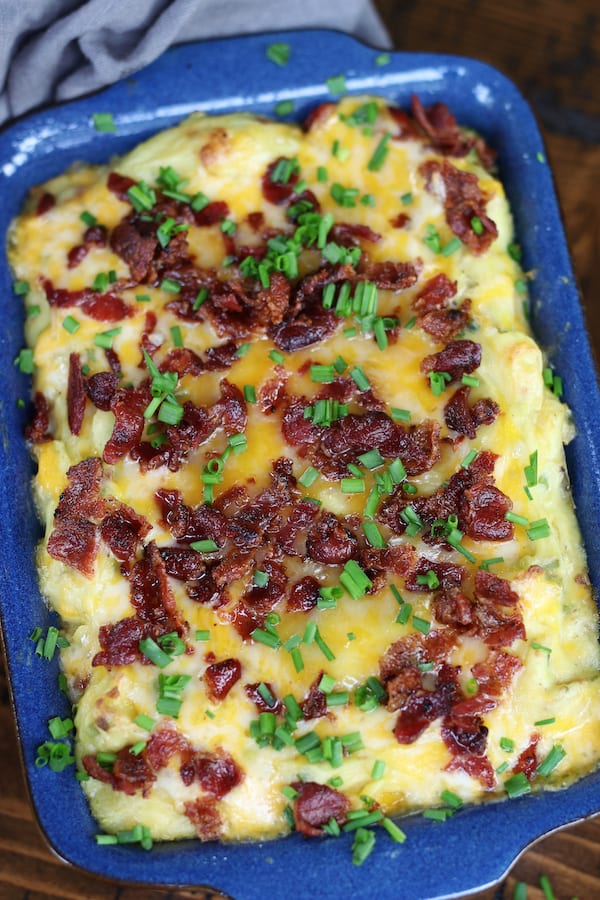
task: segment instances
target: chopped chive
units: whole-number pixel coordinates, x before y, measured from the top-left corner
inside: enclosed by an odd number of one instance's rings
[[[237,227],[235,223],[231,220],[226,218],[227,219],[223,219],[220,225],[220,228],[222,232],[230,236],[234,234]]]
[[[389,53],[381,53],[376,56],[374,62],[375,60],[375,65],[380,66],[384,66],[389,64],[391,60],[391,57]]]
[[[129,753],[136,756],[140,755],[147,746],[147,741],[141,740],[132,745],[129,749]]]
[[[145,294],[136,294],[135,298],[137,302],[151,302],[151,299],[149,295]]]
[[[451,381],[451,375],[446,372],[441,372],[431,371],[429,374],[430,387],[433,395],[437,397],[446,390],[447,383]]]
[[[323,166],[319,166],[317,169],[317,181],[320,183],[324,183],[328,181],[328,176],[327,169]]]
[[[473,375],[463,374],[461,378],[461,383],[473,387],[478,387],[480,383],[479,379]]]
[[[269,358],[277,364],[282,366],[285,362],[285,358],[283,354],[276,350],[272,350],[269,354]]]
[[[310,375],[312,383],[332,383],[335,379],[335,370],[333,365],[310,365]]]
[[[267,573],[258,569],[254,571],[253,578],[253,584],[258,587],[266,587],[269,581],[269,577]]]
[[[530,527],[526,529],[526,533],[529,539],[533,541],[549,537],[551,533],[550,527],[546,519],[540,519],[542,520],[537,520],[531,523]]]
[[[524,772],[518,772],[504,782],[504,787],[510,799],[514,799],[527,794],[531,793],[531,786]]]
[[[480,568],[486,571],[489,571],[489,566],[493,564],[498,564],[504,562],[504,557],[495,557],[493,558],[489,558],[482,561],[480,565]]]
[[[156,193],[143,181],[128,189],[127,196],[137,212],[150,211],[156,203]]]
[[[547,755],[537,768],[537,773],[543,777],[547,777],[556,767],[566,755],[566,752],[561,745],[554,745]]]
[[[64,319],[62,323],[62,327],[71,334],[75,334],[80,327],[80,323],[73,316],[69,315]]]
[[[367,391],[370,387],[370,383],[362,367],[357,365],[350,369],[349,374],[356,384],[360,391]]]
[[[509,738],[505,737],[501,737],[499,743],[501,749],[506,752],[513,752],[515,745],[513,740]]]
[[[243,390],[244,398],[247,402],[252,403],[256,403],[257,401],[256,388],[252,385],[244,385]]]
[[[549,655],[552,653],[551,648],[545,646],[535,641],[534,640],[531,644],[532,649],[543,652]]]
[[[440,250],[441,255],[445,257],[449,257],[451,255],[463,246],[462,242],[460,238],[455,235],[448,243],[443,246]]]
[[[373,766],[371,773],[371,780],[379,780],[382,778],[385,771],[385,762],[381,760],[376,760]]]
[[[210,640],[210,629],[197,629],[195,632],[195,640],[198,641],[205,642]]]
[[[277,42],[269,45],[266,49],[266,55],[268,59],[277,65],[283,67],[288,63],[291,55],[291,46],[287,43]]]
[[[515,290],[520,294],[525,294],[527,291],[527,283],[525,279],[517,279],[515,282]]]
[[[294,110],[294,102],[291,100],[285,100],[277,103],[274,108],[274,111],[277,116],[284,117],[290,115]]]
[[[208,296],[208,288],[201,288],[196,297],[192,306],[192,310],[195,311],[204,303]],[[239,352],[240,347],[237,351]]]
[[[363,810],[356,810],[357,813],[361,813],[361,815],[351,818],[349,813],[347,822],[343,827],[343,831],[350,832],[360,828],[365,828],[370,825],[374,824],[383,820],[384,816],[383,812],[379,809],[376,809],[370,813]]]
[[[453,810],[434,808],[432,809],[425,809],[423,812],[423,817],[437,822],[444,822],[453,814]]]
[[[218,544],[213,540],[209,539],[192,542],[190,545],[191,548],[199,552],[204,553],[210,553],[218,550],[219,548]]]
[[[21,296],[26,296],[30,289],[30,285],[28,281],[24,280],[19,280],[13,283],[13,290],[16,295]]]
[[[340,582],[353,599],[360,599],[373,586],[372,582],[356,561],[350,559],[345,565],[340,577]]]
[[[340,483],[341,485],[341,491],[344,493],[363,493],[366,488],[365,482],[363,478],[354,477],[352,478],[342,478]]]
[[[333,661],[335,658],[335,654],[331,650],[322,637],[318,628],[317,629],[314,638],[315,642],[323,654],[329,661]]]
[[[112,113],[94,113],[92,116],[93,124],[96,131],[101,132],[116,132],[116,127]]]
[[[149,716],[145,714],[140,714],[134,719],[134,723],[143,729],[150,732],[153,728],[155,724],[155,720]]]
[[[337,692],[331,692],[327,694],[327,698],[326,702],[328,707],[332,707],[336,706],[345,705],[349,703],[350,699],[350,695],[348,691],[339,691]]]
[[[435,572],[430,568],[425,575],[417,575],[417,584],[425,586],[430,590],[434,590],[438,588],[440,584],[438,577]]]
[[[359,828],[356,833],[352,846],[352,861],[353,865],[358,866],[362,865],[374,849],[376,838],[375,833],[364,828]],[[344,830],[348,830],[345,826]]]
[[[388,154],[388,143],[391,137],[391,132],[386,132],[381,138],[376,147],[374,152],[367,165],[368,171],[379,172]]]
[[[445,790],[441,792],[440,797],[443,803],[450,807],[454,809],[461,809],[464,805],[463,801],[459,796],[449,790]]]
[[[461,468],[465,469],[469,467],[472,462],[474,461],[478,454],[476,450],[471,450],[463,459],[460,464]]]
[[[333,95],[338,95],[344,93],[346,90],[346,81],[345,77],[342,73],[341,75],[332,76],[326,79],[326,84],[330,93]]]
[[[150,636],[139,641],[139,648],[141,653],[158,667],[163,668],[170,664],[173,661],[171,656],[164,652],[160,647]]]
[[[418,617],[413,615],[412,620],[413,627],[418,631],[423,634],[428,634],[431,628],[431,623],[427,620]]]
[[[496,773],[500,775],[501,774],[506,771],[509,767],[509,763],[505,760],[502,764],[495,769]]]
[[[181,291],[181,285],[177,282],[172,279],[166,278],[162,280],[160,285],[161,289],[165,290],[166,292],[176,294]]]
[[[404,843],[406,840],[406,835],[391,819],[384,817],[380,823],[395,843]]]
[[[540,727],[548,725],[553,724],[556,722],[556,718],[554,717],[544,719],[533,722],[535,727]]]
[[[387,544],[385,540],[381,534],[377,525],[375,522],[363,522],[362,527],[368,542],[372,547],[380,549],[386,548]]]
[[[177,348],[181,348],[184,346],[183,339],[180,326],[176,325],[175,326],[171,326],[170,331],[174,346]]]
[[[255,628],[250,635],[254,641],[261,643],[273,649],[277,649],[281,644],[280,639],[274,634],[259,628]]]
[[[505,519],[516,524],[520,525],[524,527],[529,525],[529,520],[524,517],[514,513],[511,511],[505,512]]]
[[[39,304],[35,304],[30,306],[26,308],[26,314],[28,318],[33,318],[40,314],[41,308]]]

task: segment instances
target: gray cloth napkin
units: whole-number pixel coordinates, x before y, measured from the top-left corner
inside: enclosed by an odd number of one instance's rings
[[[303,0],[299,3],[278,0],[122,0],[0,0],[0,122],[28,111],[46,102],[70,99],[95,90],[129,75],[150,63],[171,45],[213,37],[308,27],[335,28],[349,32],[373,45],[386,48],[390,46],[389,36],[369,0]]]

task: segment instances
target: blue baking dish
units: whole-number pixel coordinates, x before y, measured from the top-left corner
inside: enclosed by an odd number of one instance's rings
[[[301,119],[315,104],[331,98],[325,79],[344,73],[349,93],[375,92],[405,106],[414,91],[427,104],[443,99],[462,123],[480,131],[498,152],[501,177],[507,189],[524,253],[524,267],[537,273],[532,283],[532,318],[536,334],[565,383],[565,398],[573,410],[578,434],[566,451],[593,584],[600,585],[600,430],[597,424],[600,400],[592,358],[543,145],[533,115],[514,85],[498,71],[477,61],[457,57],[416,53],[393,53],[383,66],[376,51],[333,31],[303,31],[192,44],[173,49],[142,72],[98,94],[31,115],[6,128],[0,136],[1,197],[0,228],[3,234],[20,208],[29,187],[61,172],[74,161],[103,162],[198,108],[213,113],[244,109],[269,115],[280,100],[294,100],[294,117]],[[0,583],[2,623],[17,723],[31,797],[44,833],[58,856],[92,873],[119,880],[153,885],[213,887],[241,900],[252,900],[291,891],[297,900],[322,896],[325,883],[329,899],[417,900],[456,897],[499,881],[525,847],[542,835],[600,810],[600,771],[590,775],[565,790],[468,808],[441,825],[414,815],[401,823],[408,836],[405,845],[395,844],[382,832],[367,863],[359,868],[351,864],[351,835],[308,841],[298,834],[274,842],[228,845],[182,842],[157,846],[150,852],[131,846],[97,846],[96,827],[71,767],[60,774],[34,767],[37,746],[47,738],[47,718],[68,713],[68,704],[57,688],[58,664],[37,659],[29,636],[34,626],[46,627],[53,621],[39,593],[33,551],[40,534],[29,488],[33,468],[21,435],[30,410],[18,407],[17,398],[28,398],[29,380],[11,364],[22,345],[23,311],[13,292],[5,259],[0,271],[4,307],[1,337],[0,396],[2,400],[0,457],[3,476],[0,491]],[[277,40],[291,45],[290,63],[281,68],[266,58],[266,47]],[[92,126],[92,113],[112,112],[117,132],[97,133]]]

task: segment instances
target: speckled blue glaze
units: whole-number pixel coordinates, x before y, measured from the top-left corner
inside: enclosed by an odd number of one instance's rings
[[[142,72],[98,94],[26,117],[0,134],[1,191],[0,231],[3,235],[31,185],[58,174],[74,161],[103,162],[199,108],[214,113],[245,109],[271,115],[277,101],[294,99],[294,117],[302,118],[316,103],[329,99],[325,78],[345,72],[349,93],[376,92],[404,105],[415,91],[425,104],[445,100],[461,122],[480,131],[498,151],[501,174],[508,191],[524,253],[524,267],[538,272],[532,288],[535,331],[565,383],[566,399],[574,411],[578,435],[567,450],[571,476],[594,585],[600,585],[599,396],[591,353],[569,259],[549,167],[537,156],[545,152],[533,115],[514,85],[495,69],[470,59],[415,53],[394,53],[388,66],[375,66],[377,52],[338,32],[309,31],[194,44],[174,49]],[[273,842],[225,846],[187,842],[158,846],[149,853],[135,847],[98,847],[94,839],[97,829],[71,768],[59,775],[34,766],[35,747],[47,738],[47,718],[68,712],[67,700],[57,691],[58,665],[35,658],[29,635],[34,625],[47,626],[52,620],[38,591],[33,554],[39,531],[29,489],[32,466],[21,436],[28,412],[16,407],[15,398],[28,396],[29,380],[10,364],[23,344],[21,302],[12,295],[10,275],[4,258],[0,273],[5,319],[1,334],[0,396],[1,400],[0,581],[2,620],[15,708],[29,786],[41,825],[57,855],[83,868],[110,878],[155,885],[206,885],[244,900],[291,894],[298,900],[323,896],[361,900],[424,900],[457,896],[497,882],[529,843],[546,832],[600,810],[600,773],[592,774],[567,790],[466,809],[442,825],[415,816],[402,822],[408,840],[400,847],[378,830],[376,849],[362,868],[351,865],[351,837],[307,841],[298,835]],[[265,48],[277,39],[292,46],[290,63],[282,69],[265,59]],[[116,134],[96,133],[90,121],[93,112],[113,112],[117,126]]]

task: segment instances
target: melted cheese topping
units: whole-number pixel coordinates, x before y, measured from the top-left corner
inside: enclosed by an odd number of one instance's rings
[[[184,191],[227,202],[240,244],[253,239],[245,217],[260,210],[273,231],[290,230],[284,208],[264,201],[261,177],[274,159],[296,157],[302,174],[325,212],[346,223],[365,224],[383,236],[379,243],[361,243],[372,261],[422,259],[423,268],[416,288],[397,293],[379,290],[379,315],[396,315],[402,324],[397,341],[380,351],[373,340],[338,329],[324,341],[285,356],[289,394],[314,396],[319,387],[311,382],[306,363],[331,363],[337,356],[364,369],[374,391],[388,406],[409,410],[415,423],[428,418],[442,423],[448,392],[436,397],[418,366],[423,358],[441,348],[423,329],[408,327],[414,295],[429,278],[443,271],[458,287],[454,303],[470,298],[473,326],[468,336],[482,345],[482,359],[471,398],[493,397],[502,411],[492,425],[479,427],[476,439],[443,444],[441,459],[431,470],[410,480],[426,496],[454,473],[469,450],[496,452],[495,484],[514,501],[514,512],[532,521],[546,518],[550,536],[532,542],[517,524],[512,541],[462,541],[477,560],[503,557],[492,569],[518,592],[527,637],[508,648],[523,664],[495,708],[482,716],[488,731],[486,754],[495,770],[515,761],[537,731],[539,761],[557,744],[566,754],[544,784],[559,787],[595,767],[600,756],[600,662],[596,616],[566,476],[563,444],[573,433],[568,410],[542,383],[543,355],[529,332],[517,283],[524,276],[506,249],[513,239],[512,221],[502,185],[470,154],[451,163],[476,175],[499,234],[485,253],[476,257],[464,247],[445,257],[422,241],[430,225],[445,245],[452,237],[439,196],[427,189],[419,164],[441,158],[422,139],[390,140],[382,169],[371,172],[367,165],[383,132],[366,133],[343,120],[367,98],[351,98],[332,109],[309,131],[240,114],[211,118],[199,113],[137,147],[115,165],[120,174],[155,185],[161,166],[171,166],[186,182]],[[131,208],[106,188],[108,167],[81,166],[47,183],[33,194],[32,208],[42,189],[55,195],[56,205],[42,216],[28,209],[15,221],[10,236],[10,257],[16,278],[30,282],[27,305],[40,311],[27,319],[27,339],[35,358],[34,388],[43,392],[51,407],[51,440],[33,446],[39,468],[33,490],[46,535],[38,550],[40,584],[49,604],[59,612],[69,645],[60,656],[76,704],[77,757],[114,752],[149,737],[134,720],[141,714],[173,723],[195,749],[228,751],[243,772],[243,781],[217,803],[226,840],[273,837],[288,830],[282,787],[300,779],[324,783],[338,775],[353,806],[366,794],[391,813],[438,805],[445,789],[470,802],[503,795],[506,775],[496,774],[492,791],[462,770],[448,770],[451,757],[436,719],[413,744],[399,745],[392,732],[397,715],[380,706],[365,714],[353,703],[331,708],[327,717],[297,723],[294,740],[313,730],[322,738],[360,732],[363,745],[334,769],[326,760],[312,763],[293,746],[259,746],[250,731],[258,712],[244,692],[244,683],[270,682],[279,698],[291,693],[299,702],[322,669],[335,679],[336,691],[351,691],[378,672],[379,660],[392,643],[415,630],[412,620],[397,622],[398,605],[388,585],[357,601],[344,594],[334,609],[292,614],[277,606],[281,642],[304,633],[307,622],[314,621],[335,658],[327,661],[315,642],[301,645],[304,668],[298,673],[289,652],[242,639],[225,615],[247,586],[251,574],[230,586],[231,604],[215,611],[190,600],[181,581],[169,580],[183,619],[189,623],[191,653],[175,657],[164,673],[190,675],[176,721],[156,713],[158,668],[140,662],[107,668],[90,664],[99,647],[98,629],[134,614],[129,583],[109,549],[101,543],[93,579],[49,555],[46,548],[69,467],[90,456],[101,457],[115,417],[87,403],[81,434],[73,437],[68,426],[66,388],[70,353],[77,351],[91,374],[107,367],[93,336],[110,328],[77,310],[48,305],[39,276],[74,292],[90,285],[98,273],[114,271],[118,279],[129,279],[128,265],[108,247],[93,247],[77,268],[66,268],[67,252],[82,240],[81,210],[87,210],[111,232]],[[156,839],[184,838],[195,834],[184,805],[199,796],[198,784],[184,785],[174,756],[147,792],[128,795],[92,778],[82,784],[101,827],[114,833],[144,822]],[[227,440],[219,428],[176,474],[163,467],[143,474],[129,456],[104,468],[103,494],[127,503],[152,525],[146,542],[173,544],[153,497],[159,488],[178,488],[188,506],[202,503],[201,468],[212,455],[223,453]],[[149,302],[136,302],[140,287],[120,291],[133,310],[111,342],[121,361],[123,383],[138,384],[147,373],[140,366],[139,343],[147,312],[156,312],[157,364],[173,346],[171,327],[180,327],[184,345],[199,354],[219,342],[209,321],[185,322],[164,307],[174,297],[157,285],[142,285]],[[253,493],[267,485],[274,459],[290,457],[298,478],[309,464],[283,441],[280,411],[268,417],[248,403],[247,450],[228,459],[217,494],[238,482],[252,482]],[[272,376],[274,343],[261,334],[225,373],[232,385],[262,387]],[[211,702],[203,678],[209,650],[218,661],[232,656],[241,662],[242,676],[222,702]],[[362,514],[367,494],[343,494],[339,483],[320,477],[305,492],[337,515]],[[221,268],[225,251],[218,225],[188,228],[189,245],[197,266]],[[181,378],[176,396],[206,407],[217,400],[222,371]],[[452,655],[463,685],[488,649],[479,639],[463,637]],[[312,573],[324,584],[336,584],[341,569],[287,558],[289,580]],[[334,182],[375,198],[342,209],[330,194]],[[425,588],[408,596],[415,616],[431,622],[434,595]],[[426,556],[467,564],[459,554],[412,539]],[[539,479],[526,498],[524,468],[537,450]],[[70,312],[80,327],[71,335],[62,324]],[[208,644],[193,641],[196,629],[210,629]],[[404,228],[389,226],[401,211],[411,218]],[[375,760],[385,763],[383,778],[372,779]],[[501,737],[512,739],[514,751],[502,750]],[[327,182],[316,178],[320,166],[327,168]],[[367,492],[374,477],[366,472]]]

